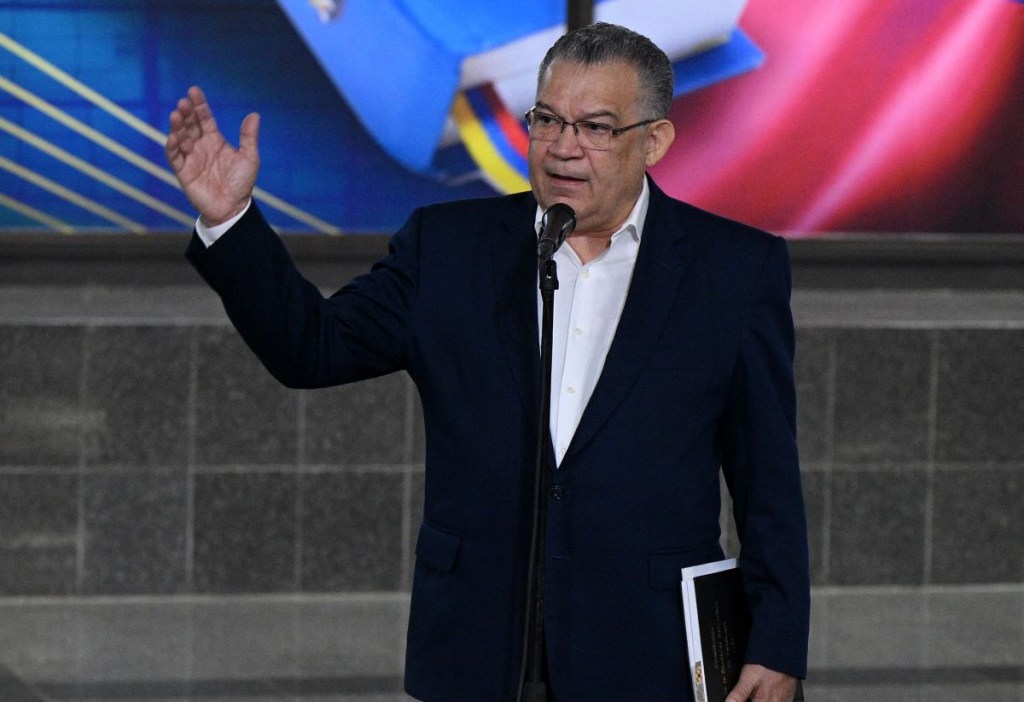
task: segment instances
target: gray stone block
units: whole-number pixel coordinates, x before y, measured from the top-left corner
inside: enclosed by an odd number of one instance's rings
[[[947,330],[939,334],[938,359],[938,383],[936,421],[936,461],[944,462],[988,463],[1010,461],[1024,464],[1024,329],[993,329],[989,330]]]
[[[1017,466],[1011,469],[938,471],[935,476],[934,503],[932,582],[948,584],[973,583],[1018,583],[1024,580],[1024,478],[1024,470]]]
[[[84,565],[81,591],[86,594],[178,593],[185,590],[187,583],[186,569],[187,477],[182,471],[167,472],[129,472],[88,474],[83,479]]]
[[[827,473],[819,471],[804,471],[801,475],[807,520],[811,581],[813,585],[821,585],[827,582],[829,559],[826,528],[829,516],[827,494],[831,476]]]
[[[0,591],[0,595],[60,595],[74,593],[76,580],[78,477],[68,474],[0,474]]]
[[[233,473],[201,474],[195,475],[195,508],[194,587],[197,592],[245,592],[290,591],[297,587],[295,572],[296,536],[297,473]]]
[[[86,340],[87,370],[84,410],[98,418],[86,431],[86,466],[114,466],[141,470],[157,467],[184,467],[188,460],[188,418],[189,370],[192,360],[192,331],[189,327],[169,326],[123,326],[89,328]]]
[[[81,431],[100,419],[95,413],[83,410],[80,399],[82,366],[83,328],[78,326],[6,326],[0,326],[0,464],[22,466],[77,466],[79,461]]]
[[[425,431],[422,405],[417,390],[413,388],[411,401],[413,410],[412,443],[410,450],[409,461],[416,463],[423,463],[425,460]]]
[[[826,328],[797,329],[795,363],[795,374],[797,398],[797,434],[802,463],[826,461],[831,451],[832,435],[831,390],[834,376],[832,353],[834,346],[835,332]]]
[[[398,590],[402,588],[402,561],[404,476],[401,472],[354,472],[306,474],[302,476],[303,498],[303,518],[302,589],[308,591],[347,590]]]
[[[408,475],[409,484],[409,503],[408,507],[410,516],[408,532],[406,536],[408,546],[406,552],[408,557],[407,570],[407,578],[403,585],[405,589],[410,589],[412,585],[412,576],[415,565],[415,549],[419,531],[424,515],[424,502],[425,474],[422,466],[419,466]]]
[[[733,513],[733,503],[724,478],[720,472],[719,477],[720,502],[719,519],[720,534],[719,542],[727,557],[734,557],[738,555],[741,546],[737,528]]]
[[[299,392],[284,387],[270,375],[233,329],[218,327],[205,327],[198,331],[197,383],[196,394],[196,462],[200,465],[294,465],[297,460],[298,428],[297,423]]]
[[[333,465],[400,464],[408,459],[410,441],[408,377],[402,372],[334,388],[309,391],[306,398],[305,423],[306,429],[305,452],[307,465]]]
[[[838,332],[837,345],[834,460],[839,463],[865,464],[921,462],[928,460],[928,449],[932,334],[926,331],[878,329],[849,329]]]
[[[922,472],[903,468],[891,470],[877,470],[835,471],[832,476],[830,540],[830,585],[861,585],[882,583],[896,585],[919,585],[923,583],[925,538],[924,531],[927,477]]]

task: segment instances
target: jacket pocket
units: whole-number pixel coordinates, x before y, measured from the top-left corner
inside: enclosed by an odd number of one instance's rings
[[[678,590],[681,586],[681,569],[686,567],[720,560],[724,557],[718,542],[677,551],[651,554],[648,558],[648,576],[650,588],[656,590]]]
[[[460,537],[440,530],[423,521],[419,530],[415,552],[419,563],[439,572],[450,572],[454,570],[461,542]]]

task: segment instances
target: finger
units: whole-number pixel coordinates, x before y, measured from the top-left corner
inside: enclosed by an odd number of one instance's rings
[[[199,85],[191,85],[187,92],[190,100],[197,104],[206,102],[206,97],[204,92]]]
[[[217,132],[217,125],[209,104],[206,99],[205,95],[199,86],[191,86],[188,92],[188,98],[191,103],[192,108],[195,118],[196,125],[199,129],[201,134]]]
[[[752,675],[744,668],[737,683],[727,696],[725,702],[748,702],[756,689],[756,677]]]
[[[170,124],[165,144],[165,152],[172,167],[178,159],[182,159],[191,151],[195,136],[190,135],[188,126],[180,110],[176,110],[170,114],[169,120]]]
[[[750,700],[753,693],[753,686],[748,687],[737,684],[726,698],[725,702],[747,702]]]
[[[171,133],[175,134],[179,142],[183,147],[187,148],[186,142],[197,140],[201,135],[201,129],[196,117],[194,107],[188,97],[180,99],[170,117]]]
[[[165,151],[168,161],[174,170],[178,172],[197,141],[203,135],[195,113],[194,104],[190,95],[178,100],[174,109],[169,116],[169,127],[165,147]],[[201,91],[195,97],[203,99]]]
[[[177,108],[169,114],[169,127],[165,143],[165,151],[168,161],[173,164],[175,159],[182,156],[181,146],[184,128],[182,114]]]
[[[260,123],[260,115],[257,113],[250,113],[243,120],[240,130],[239,148],[242,153],[255,160],[258,159],[258,135]]]
[[[205,94],[199,86],[193,85],[187,90],[186,97],[182,99],[186,100],[192,110],[196,109],[201,105],[206,105],[208,109],[208,103]]]

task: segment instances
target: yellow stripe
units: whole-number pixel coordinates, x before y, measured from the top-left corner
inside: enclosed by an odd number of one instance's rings
[[[43,99],[0,76],[0,89],[4,90],[71,130],[147,173],[174,187],[178,187],[177,180],[170,171],[159,167],[94,129],[86,125]]]
[[[62,221],[30,206],[14,199],[0,192],[0,205],[19,213],[28,218],[36,221],[64,234],[70,234],[74,233],[75,229]]]
[[[12,123],[0,116],[0,129],[22,140],[56,159],[113,189],[118,192],[152,209],[185,226],[191,226],[194,222],[194,218],[182,211],[170,206],[108,173],[91,165],[53,144]]]
[[[324,233],[332,235],[343,235],[342,231],[338,228],[325,221],[307,213],[258,187],[254,187],[253,192],[254,197],[297,220],[305,223]]]
[[[4,33],[0,32],[0,45],[7,50],[95,105],[124,122],[136,130],[158,143],[164,143],[164,135],[160,132],[109,100],[27,48],[19,44]]]
[[[162,146],[166,140],[165,135],[47,61],[42,57],[16,42],[4,33],[0,31],[0,46],[25,61],[56,81]],[[295,219],[329,234],[337,235],[342,233],[340,229],[323,220],[305,212],[277,197],[257,187],[253,191],[254,196],[269,205]],[[134,165],[142,168],[136,160],[126,159]],[[171,184],[177,186],[177,182],[171,174]],[[3,83],[13,85],[4,78]],[[116,152],[120,156],[125,159],[124,154]],[[128,151],[123,147],[119,147],[122,151]],[[5,86],[8,92],[14,92]],[[148,167],[143,169],[150,173]],[[46,113],[55,118],[53,114]]]
[[[120,215],[94,201],[84,197],[49,179],[17,164],[4,157],[0,156],[0,168],[5,170],[80,207],[100,217],[118,225],[134,233],[141,234],[146,233],[146,227]]]
[[[484,173],[493,186],[501,192],[508,193],[522,192],[530,189],[529,182],[501,156],[490,141],[484,128],[473,111],[468,101],[462,93],[458,93],[454,101],[452,113],[455,120],[461,137],[470,155]]]

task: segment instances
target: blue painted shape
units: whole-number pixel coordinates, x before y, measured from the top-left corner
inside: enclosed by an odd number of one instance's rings
[[[508,43],[565,21],[565,0],[521,0],[516,3],[496,3],[491,0],[345,0],[338,20],[324,24],[307,0],[277,0],[279,4],[367,130],[389,154],[412,170],[428,174],[459,84],[461,66],[465,58]]]
[[[327,74],[367,130],[389,155],[413,171],[438,175],[434,157],[458,87],[462,62],[467,58],[564,22],[565,0],[522,0],[516,3],[496,3],[491,0],[345,0],[338,19],[324,24],[307,0],[277,0],[279,4],[299,32]],[[696,90],[760,65],[764,54],[738,29],[726,43],[676,64],[676,95]]]
[[[695,91],[739,74],[756,68],[762,64],[765,57],[763,52],[739,28],[732,31],[729,42],[678,62],[673,66],[675,78],[675,97]]]
[[[380,0],[350,0],[346,2],[341,20],[327,24],[321,22],[306,0],[282,0],[280,4],[314,53],[321,65],[366,128],[388,152],[412,169],[422,171],[428,167],[443,129],[453,95],[457,89],[462,55],[431,39],[412,18],[394,3]]]
[[[566,0],[518,0],[514,2],[496,2],[492,0],[394,0],[395,5],[401,5],[426,34],[453,51],[465,56],[479,53],[564,22],[566,15]]]

